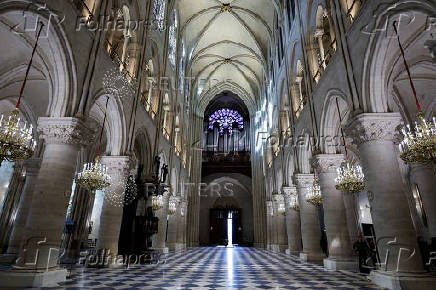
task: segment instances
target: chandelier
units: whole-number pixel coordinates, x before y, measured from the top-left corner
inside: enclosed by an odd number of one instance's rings
[[[233,124],[236,122],[239,130],[243,130],[244,128],[243,118],[239,113],[239,112],[235,110],[225,109],[220,109],[212,114],[209,118],[209,130],[213,130],[215,122],[216,123],[218,123],[219,127],[219,131],[220,135],[223,135],[225,130],[227,130],[229,136],[233,135]]]
[[[286,211],[284,203],[281,203],[281,201],[278,205],[278,213],[282,215],[285,215],[286,213]]]
[[[403,60],[406,69],[418,112],[418,122],[415,122],[414,126],[406,125],[401,131],[404,137],[404,139],[400,142],[399,147],[401,153],[400,156],[406,163],[428,164],[432,164],[434,169],[436,168],[436,121],[434,116],[432,122],[427,122],[425,118],[418,99],[416,90],[405,55],[399,36],[395,20],[393,24],[396,35]]]
[[[169,200],[168,214],[170,215],[174,215],[176,213],[177,207],[177,197],[173,196],[171,196]]]
[[[299,202],[298,203],[298,198],[297,196],[293,196],[290,202],[290,209],[294,210],[295,211],[300,211]]]
[[[348,156],[348,152],[345,137],[341,126],[341,135],[343,140],[346,159],[346,162],[341,165],[337,170],[337,176],[335,179],[336,186],[335,184],[336,189],[342,191],[342,192],[357,193],[361,191],[365,188],[364,181],[364,176],[361,165],[352,166],[349,161]],[[338,100],[336,97],[336,104],[340,122],[342,125],[342,119],[341,114],[339,108]]]
[[[153,195],[152,198],[152,209],[153,211],[157,211],[163,208],[163,196],[161,195]]]
[[[320,207],[322,204],[322,199],[321,190],[318,179],[315,175],[315,179],[312,186],[307,189],[306,197],[306,201],[317,207]]]
[[[364,189],[364,175],[361,166],[359,165],[352,166],[348,160],[343,164],[342,164],[340,168],[337,168],[337,176],[335,180],[336,184],[336,189],[343,192],[358,193]]]
[[[27,122],[19,117],[19,109],[31,66],[38,43],[44,24],[40,21],[40,28],[37,35],[35,44],[32,51],[30,60],[26,70],[25,77],[21,87],[16,107],[12,112],[10,116],[5,118],[2,113],[0,120],[0,166],[3,160],[16,161],[29,159],[33,154],[36,146],[36,142],[33,138],[33,127],[30,123],[29,127]]]
[[[101,164],[100,160],[101,150],[101,146],[103,133],[106,120],[108,102],[110,97],[107,97],[105,113],[102,128],[100,134],[98,153],[95,162],[85,163],[81,172],[78,173],[76,177],[76,183],[83,187],[88,189],[92,192],[95,192],[97,190],[101,190],[111,185],[111,178],[107,172],[107,167]]]

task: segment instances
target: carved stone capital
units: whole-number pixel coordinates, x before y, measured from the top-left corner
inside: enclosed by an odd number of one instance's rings
[[[398,130],[402,123],[402,119],[400,113],[363,113],[350,120],[345,130],[346,135],[352,138],[354,143],[358,146],[367,142],[374,141],[391,141],[393,142],[397,140],[399,135],[399,130]]]
[[[313,165],[316,169],[318,173],[335,173],[338,167],[339,168],[343,162],[345,162],[345,159],[343,154],[319,154],[314,157],[313,161]]]
[[[84,123],[80,119],[69,117],[57,118],[49,117],[42,117],[38,119],[38,131],[42,139],[44,139],[47,144],[65,144],[81,146],[85,146],[93,142],[93,136],[94,132],[90,128],[86,127]]]
[[[278,208],[279,204],[285,203],[284,202],[284,196],[281,194],[274,194],[272,195],[273,203],[274,207],[277,208]]]
[[[314,175],[312,174],[295,174],[294,177],[294,181],[296,184],[298,189],[299,188],[306,188],[312,186],[314,181]]]
[[[284,197],[285,197],[285,199],[297,194],[297,190],[295,186],[287,186],[282,188]]]
[[[128,175],[130,169],[131,163],[132,165],[131,158],[128,156],[102,156],[101,159],[101,163],[107,166],[108,174],[112,177],[121,176],[119,177],[124,177]]]

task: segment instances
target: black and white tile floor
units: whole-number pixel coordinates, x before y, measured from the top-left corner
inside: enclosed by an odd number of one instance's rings
[[[154,265],[139,265],[133,266],[128,269],[112,269],[76,268],[73,272],[72,278],[68,280],[59,287],[50,287],[42,289],[162,289],[378,289],[365,279],[365,276],[346,272],[327,272],[320,266],[302,263],[297,259],[286,255],[253,248],[192,248],[180,253],[170,254],[166,257],[165,263]]]

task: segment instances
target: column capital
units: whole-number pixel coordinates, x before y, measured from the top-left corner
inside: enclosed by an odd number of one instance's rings
[[[277,207],[278,205],[279,204],[284,202],[284,196],[281,194],[277,193],[272,195],[272,199],[275,206]]]
[[[313,160],[313,164],[316,169],[318,173],[335,173],[338,167],[339,168],[344,161],[345,163],[345,158],[343,154],[319,154],[315,156]]]
[[[90,128],[86,127],[83,121],[77,118],[67,117],[63,117],[59,118],[55,117],[40,117],[38,120],[38,131],[42,139],[44,139],[46,143],[51,144],[66,144],[71,145],[84,146],[89,145],[93,141],[94,133]]]
[[[397,141],[399,134],[398,128],[402,123],[402,118],[400,113],[364,113],[358,115],[349,121],[345,129],[346,135],[352,138],[354,143],[358,146],[367,142],[374,141]]]
[[[126,176],[129,172],[132,161],[130,156],[102,156],[101,159],[101,163],[107,166],[107,168],[109,175],[113,176],[114,175],[122,176]]]
[[[297,188],[306,188],[312,186],[314,181],[314,175],[312,174],[295,174],[294,176],[294,180],[297,186]]]
[[[266,201],[266,203],[267,215],[273,216],[272,215],[274,214],[273,207],[273,202],[271,201]]]
[[[287,187],[283,186],[282,188],[284,197],[287,198],[291,197],[292,196],[297,194],[297,190],[296,186],[292,186],[294,185],[290,186],[285,186]]]

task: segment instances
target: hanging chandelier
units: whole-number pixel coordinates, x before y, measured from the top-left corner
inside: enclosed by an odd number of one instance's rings
[[[103,133],[106,120],[109,97],[107,97],[105,113],[104,117],[103,124],[100,134],[98,153],[95,162],[85,163],[81,172],[78,173],[76,177],[76,183],[83,187],[88,189],[92,192],[95,192],[97,190],[101,190],[111,185],[111,178],[107,171],[107,167],[101,163],[100,159],[101,153],[101,146]]]
[[[348,160],[339,168],[337,168],[337,176],[335,180],[336,184],[336,189],[343,192],[358,193],[364,189],[364,175],[361,166],[359,165],[352,166]]]
[[[322,199],[321,190],[318,179],[315,174],[315,178],[312,186],[307,189],[306,197],[306,201],[317,207],[320,207],[322,204]]]
[[[345,163],[342,164],[337,170],[337,176],[335,179],[336,186],[335,184],[336,189],[342,191],[342,192],[357,193],[361,191],[365,188],[364,181],[364,176],[361,165],[356,165],[352,166],[349,161],[347,147],[345,138],[344,133],[341,126],[341,135],[343,140],[346,159]],[[339,107],[338,100],[336,97],[336,104],[340,122],[340,126],[342,123],[342,118]]]
[[[153,211],[157,211],[163,208],[163,196],[161,195],[153,195],[152,198],[152,209]]]
[[[407,61],[405,57],[405,53],[401,43],[396,24],[396,20],[393,24],[395,33],[396,33],[398,43],[409,80],[414,97],[418,113],[418,121],[412,126],[409,124],[404,127],[401,131],[404,138],[399,144],[400,156],[406,163],[428,164],[432,164],[434,169],[436,166],[436,120],[434,116],[431,122],[426,121],[425,117],[418,99],[416,90]]]
[[[278,204],[278,213],[282,215],[285,215],[286,213],[285,204],[281,202]]]
[[[298,212],[299,211],[300,211],[299,203],[298,201],[298,197],[296,196],[292,196],[291,198],[290,205],[290,209],[291,209]]]
[[[0,166],[3,160],[7,160],[12,162],[29,159],[33,154],[36,146],[36,142],[33,137],[33,126],[27,124],[27,122],[19,117],[19,109],[26,84],[38,43],[44,24],[40,21],[40,28],[37,35],[35,44],[32,51],[30,60],[26,70],[25,77],[21,87],[19,97],[15,108],[9,117],[6,117],[2,114],[0,118]]]
[[[177,207],[177,197],[173,196],[171,196],[169,200],[168,214],[170,215],[174,215],[176,213]]]

